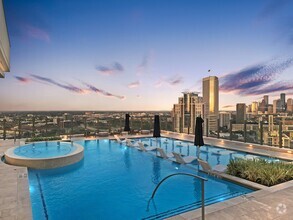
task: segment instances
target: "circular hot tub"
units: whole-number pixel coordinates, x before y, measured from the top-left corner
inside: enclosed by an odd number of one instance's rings
[[[47,169],[61,167],[75,163],[81,160],[83,157],[84,148],[80,145],[75,143],[62,142],[56,141],[50,142],[41,142],[28,144],[23,146],[15,147],[8,149],[5,153],[5,162],[8,164],[20,166],[25,166],[30,168],[43,169]]]

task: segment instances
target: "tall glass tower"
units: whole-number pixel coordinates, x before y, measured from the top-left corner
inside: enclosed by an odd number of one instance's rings
[[[208,130],[211,131],[217,131],[218,124],[217,118],[218,120],[219,114],[219,82],[218,77],[214,76],[211,76],[203,78],[203,82],[202,89],[203,93],[204,111],[204,118],[208,120],[208,124],[205,123],[205,127],[208,125]]]

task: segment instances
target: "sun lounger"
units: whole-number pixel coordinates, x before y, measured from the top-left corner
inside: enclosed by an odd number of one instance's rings
[[[175,156],[171,153],[167,153],[163,150],[165,149],[159,148],[157,148],[157,150],[159,154],[156,156],[166,159],[173,157]]]
[[[143,143],[142,142],[138,142],[138,146],[135,146],[139,149],[137,150],[146,151],[150,151],[155,150],[158,148],[156,147],[145,147]]]
[[[137,142],[135,143],[131,143],[133,142],[129,139],[126,139],[126,146],[131,147],[138,147],[139,146]]]
[[[120,139],[118,135],[114,135],[114,137],[118,143],[122,143],[126,142],[126,138],[123,140]]]
[[[183,157],[178,153],[172,152],[173,156],[174,154],[175,160],[174,162],[181,163],[179,164],[184,164],[191,163],[197,159],[196,157],[192,156],[187,156]]]
[[[220,164],[215,166],[212,168],[208,162],[200,159],[198,159],[198,161],[201,166],[203,170],[204,171],[208,173],[215,172],[217,172],[222,173],[226,171],[227,167],[228,166],[222,165]]]

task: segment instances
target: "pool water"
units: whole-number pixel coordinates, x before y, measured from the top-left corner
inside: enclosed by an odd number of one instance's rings
[[[218,164],[227,165],[231,159],[239,158],[248,159],[264,159],[268,161],[283,161],[279,159],[266,156],[252,154],[244,152],[226,149],[208,145],[202,146],[200,148],[196,147],[193,143],[174,139],[166,138],[158,138],[157,140],[153,138],[144,138],[139,140],[147,145],[152,146],[157,146],[162,148],[168,153],[172,152],[176,152],[186,156],[199,156],[203,160],[207,161],[212,167]]]
[[[162,219],[197,208],[201,208],[201,187],[200,180],[187,176],[174,176],[163,183],[157,192],[155,198],[147,205],[152,193],[159,181],[168,175],[180,172],[190,173],[202,176],[209,180],[205,183],[205,192],[206,204],[210,204],[221,201],[251,192],[252,190],[233,183],[210,176],[189,167],[156,157],[154,153],[149,153],[141,152],[134,148],[130,148],[111,140],[93,141],[81,141],[76,143],[84,145],[84,159],[76,164],[61,168],[45,170],[39,170],[29,169],[29,180],[33,214],[34,220],[51,219],[57,220],[82,219],[125,219],[129,220],[134,219]],[[193,147],[190,146],[189,154],[193,153]],[[150,143],[151,139],[144,139],[145,143]],[[158,140],[162,143],[166,140],[162,138]],[[169,139],[170,143],[172,149],[172,140]]]
[[[58,142],[38,142],[40,143],[35,143],[29,144],[22,146],[19,147],[14,150],[14,154],[15,154],[19,156],[30,158],[43,158],[58,157],[67,155],[74,151],[77,147],[71,144],[72,143]]]

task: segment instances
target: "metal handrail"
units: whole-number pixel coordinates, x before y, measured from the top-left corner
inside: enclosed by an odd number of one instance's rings
[[[202,220],[206,219],[205,218],[205,212],[204,195],[204,182],[209,180],[205,179],[207,178],[203,178],[203,177],[188,173],[173,173],[175,174],[171,174],[161,180],[154,190],[151,197],[149,201],[151,201],[154,197],[158,189],[163,182],[173,176],[181,175],[190,176],[194,178],[196,178],[200,180],[201,181],[201,185],[202,193],[201,191],[202,205]]]

